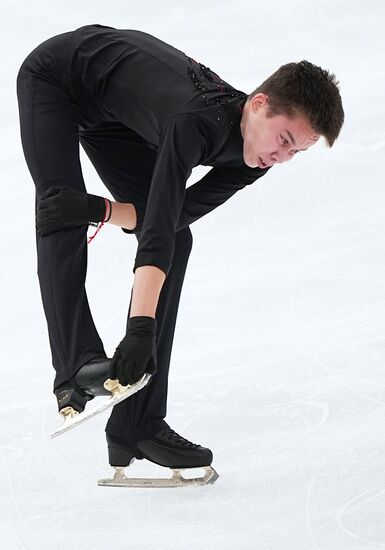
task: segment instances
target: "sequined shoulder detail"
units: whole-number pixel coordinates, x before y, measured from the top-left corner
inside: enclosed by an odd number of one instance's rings
[[[246,100],[246,94],[236,89],[225,82],[213,71],[208,67],[186,55],[189,64],[187,68],[187,73],[194,85],[201,93],[202,98],[208,107],[218,105],[217,119],[220,124],[232,126],[235,122],[231,114],[241,115],[242,109],[234,100],[237,98]],[[231,115],[229,111],[230,107]]]

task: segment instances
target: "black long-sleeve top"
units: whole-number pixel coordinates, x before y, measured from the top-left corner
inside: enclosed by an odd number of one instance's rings
[[[92,115],[123,123],[143,137],[149,146],[158,151],[146,208],[137,207],[140,237],[133,271],[139,266],[150,265],[157,266],[167,274],[170,270],[174,247],[175,232],[187,226],[229,199],[233,194],[263,176],[269,169],[251,168],[243,162],[243,141],[240,129],[242,111],[247,95],[231,86],[211,70],[180,51],[149,34],[134,30],[124,30],[96,24],[81,27],[72,32],[67,48],[61,56],[70,91],[80,106]],[[186,182],[194,167],[200,165],[212,166],[211,170],[198,182],[186,189]]]

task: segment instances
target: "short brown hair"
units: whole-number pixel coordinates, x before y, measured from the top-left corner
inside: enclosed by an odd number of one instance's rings
[[[344,121],[344,113],[339,88],[339,83],[334,75],[308,61],[304,60],[297,63],[293,62],[282,66],[249,95],[248,99],[259,93],[268,95],[269,109],[267,116],[273,116],[277,114],[284,114],[291,118],[296,115],[301,114],[307,118],[313,130],[318,134],[324,136],[329,147],[333,145],[339,134]]]

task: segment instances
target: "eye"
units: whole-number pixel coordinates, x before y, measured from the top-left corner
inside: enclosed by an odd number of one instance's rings
[[[282,135],[280,135],[282,142],[283,145],[288,145],[289,143],[289,141]]]

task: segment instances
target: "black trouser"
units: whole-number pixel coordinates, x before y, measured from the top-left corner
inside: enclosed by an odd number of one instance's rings
[[[51,76],[44,57],[33,51],[22,64],[17,79],[17,87],[22,145],[27,164],[36,187],[36,199],[52,185],[64,185],[85,191],[79,155],[79,141],[106,186],[116,201],[126,202],[147,201],[156,154],[140,136],[122,124],[95,118],[74,103],[64,87]],[[52,362],[56,372],[54,389],[70,380],[82,365],[94,358],[106,356],[103,345],[92,318],[85,288],[87,257],[86,225],[57,232],[44,237],[36,236],[38,263],[38,275],[52,354]],[[157,324],[157,358],[158,370],[148,387],[114,407],[106,428],[108,432],[132,443],[155,433],[161,425],[166,412],[168,373],[179,300],[192,243],[191,229],[187,228],[176,233],[175,250],[171,269],[163,285],[156,312]],[[124,335],[123,331],[116,335],[116,345]]]

